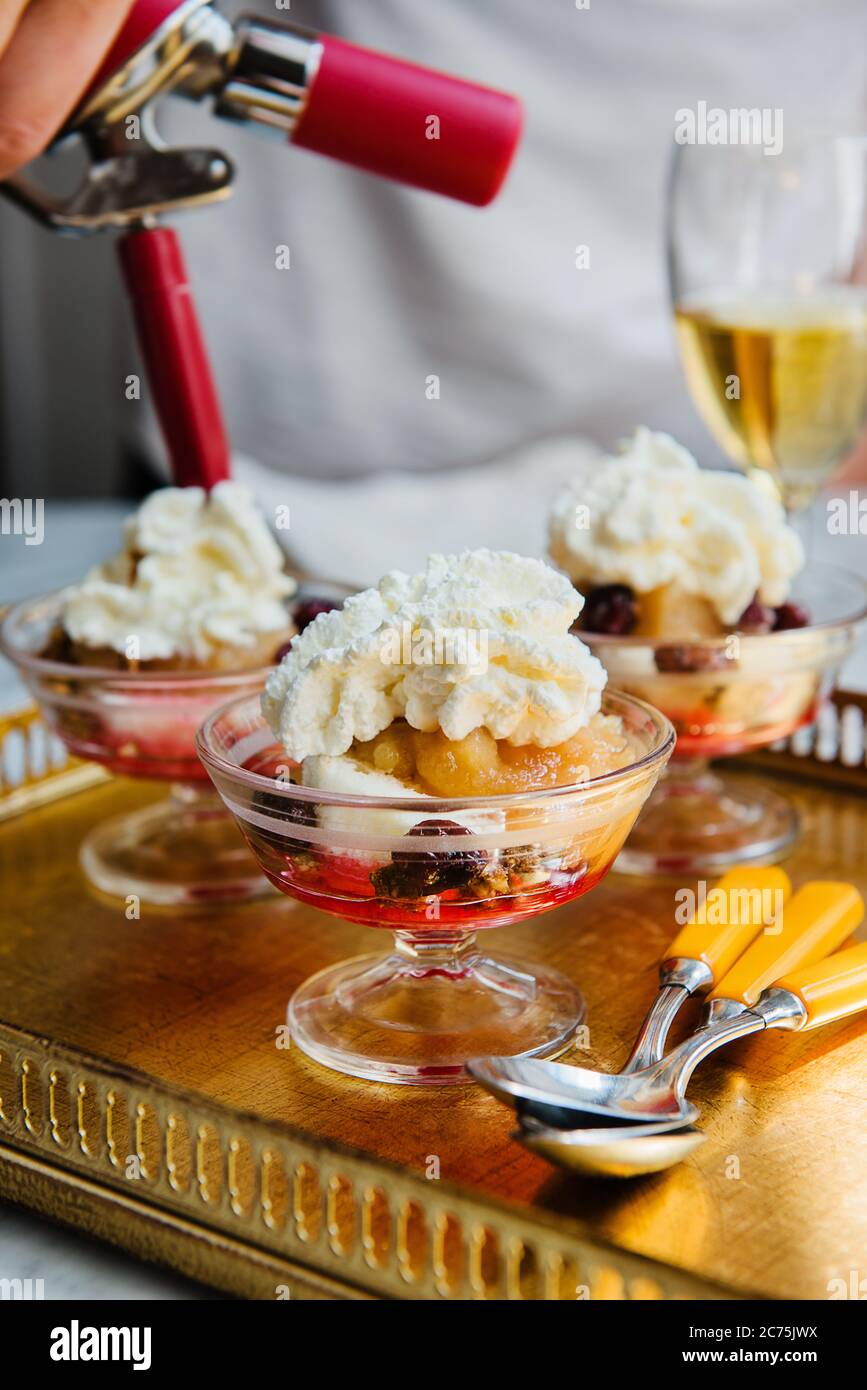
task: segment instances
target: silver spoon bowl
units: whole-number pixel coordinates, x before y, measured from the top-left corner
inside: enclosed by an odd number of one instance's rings
[[[685,1098],[685,1090],[698,1063],[725,1044],[768,1028],[800,1029],[808,1019],[805,1007],[799,996],[783,988],[765,989],[756,1005],[731,1017],[725,1016],[699,1029],[660,1061],[632,1073],[608,1074],[530,1058],[498,1057],[480,1058],[466,1063],[469,1071],[477,1081],[506,1104],[530,1114],[539,1106],[552,1106],[574,1115],[574,1129],[582,1125],[579,1116],[590,1114],[616,1121],[674,1122],[676,1127],[691,1125],[698,1112]],[[538,1112],[538,1118],[550,1124],[550,1117]],[[561,1118],[568,1128],[568,1115]]]
[[[657,1173],[682,1161],[706,1140],[706,1136],[691,1125],[684,1127],[679,1121],[654,1124],[645,1122],[597,1128],[566,1130],[546,1125],[531,1115],[523,1116],[520,1130],[513,1136],[526,1147],[558,1166],[583,1175],[628,1178]]]

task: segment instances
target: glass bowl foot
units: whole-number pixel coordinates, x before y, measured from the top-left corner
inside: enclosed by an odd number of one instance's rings
[[[142,902],[157,905],[178,905],[257,898],[274,892],[217,794],[205,787],[177,784],[164,802],[99,824],[85,839],[80,849],[80,862],[89,881],[102,892],[124,898],[134,895]]]
[[[288,1019],[292,1039],[307,1056],[331,1069],[370,1080],[419,1085],[461,1084],[470,1081],[463,1064],[470,1057],[493,1054],[554,1056],[565,1050],[586,1012],[582,995],[564,976],[549,968],[480,953],[472,936],[445,941],[396,932],[395,950],[387,955],[369,955],[346,961],[315,974],[296,991],[289,1004]]]
[[[800,827],[796,811],[784,798],[753,778],[720,774],[703,763],[674,762],[646,804],[614,866],[618,872],[647,875],[715,874],[742,863],[773,863],[785,856],[798,836]]]

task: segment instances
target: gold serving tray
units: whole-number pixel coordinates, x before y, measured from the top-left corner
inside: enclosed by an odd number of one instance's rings
[[[220,1288],[247,1297],[465,1299],[669,1299],[753,1296],[825,1299],[867,1261],[867,1028],[860,1018],[806,1036],[770,1034],[731,1046],[699,1071],[690,1089],[709,1139],[689,1160],[665,1174],[626,1182],[581,1179],[555,1170],[510,1139],[511,1113],[477,1088],[391,1087],[343,1078],[280,1045],[287,998],[301,980],[330,962],[373,947],[374,935],[279,897],[244,907],[179,911],[146,907],[130,920],[124,904],[92,893],[77,866],[77,846],[89,828],[104,818],[164,794],[77,764],[0,791],[0,1194]],[[500,934],[502,947],[557,966],[581,982],[590,1005],[587,1065],[618,1066],[654,993],[657,962],[675,931],[675,885],[612,876],[586,899]],[[786,866],[797,884],[811,877],[848,878],[867,895],[867,768],[829,757],[827,736],[818,757],[782,750],[753,759],[770,777],[778,766],[803,819],[804,836]],[[37,717],[31,710],[0,722],[0,740],[29,737]],[[865,697],[839,695],[835,706],[867,713]]]

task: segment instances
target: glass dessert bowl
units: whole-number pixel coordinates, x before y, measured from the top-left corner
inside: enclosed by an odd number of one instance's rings
[[[345,961],[312,977],[292,996],[288,1015],[292,1037],[305,1054],[335,1070],[370,1079],[421,1084],[466,1082],[465,1059],[486,1053],[554,1055],[563,1050],[585,1013],[582,997],[570,981],[552,969],[489,954],[477,944],[476,932],[528,919],[589,892],[606,875],[671,752],[674,740],[669,721],[639,700],[612,692],[603,697],[602,713],[619,717],[631,750],[628,765],[577,784],[502,796],[458,798],[347,795],[290,782],[295,771],[252,695],[233,701],[207,718],[198,738],[201,759],[253,850],[265,875],[279,890],[340,918],[394,932],[393,951]]]
[[[830,692],[867,616],[867,586],[857,575],[831,566],[813,565],[794,582],[791,601],[811,617],[804,627],[758,633],[737,633],[678,642],[635,635],[612,636],[581,630],[582,639],[602,661],[614,685],[663,709],[677,733],[677,746],[672,760],[618,860],[617,870],[633,873],[713,873],[746,861],[770,862],[784,855],[799,833],[798,817],[790,802],[757,779],[711,769],[709,761],[767,746],[813,722]]]
[[[260,690],[270,668],[266,666],[238,671],[125,670],[60,661],[42,655],[53,648],[65,593],[58,591],[13,605],[0,625],[0,649],[13,662],[40,707],[47,724],[74,756],[99,763],[116,774],[172,783],[169,799],[98,825],[84,841],[79,855],[88,878],[102,891],[124,897],[134,893],[143,901],[164,905],[261,896],[268,888],[196,755],[195,733],[208,713],[234,695]],[[300,590],[287,609],[287,627],[292,630],[292,610],[300,613],[330,601]]]
[[[210,710],[231,696],[260,688],[300,627],[334,602],[299,594],[296,580],[285,571],[285,557],[246,487],[226,480],[207,492],[198,487],[157,489],[124,524],[122,549],[67,589],[18,604],[8,613],[0,631],[0,647],[17,666],[52,729],[73,753],[123,775],[173,782],[169,800],[96,827],[81,847],[81,862],[90,880],[104,892],[163,905],[258,896],[267,886],[202,769],[195,752],[195,731]]]
[[[673,731],[665,718],[633,698],[604,693],[607,676],[599,660],[570,628],[583,603],[569,581],[541,561],[505,552],[475,551],[429,557],[424,571],[411,575],[396,570],[306,627],[267,679],[261,698],[236,699],[207,720],[199,736],[199,754],[272,884],[295,898],[350,921],[393,930],[394,951],[340,963],[304,983],[288,1007],[291,1034],[303,1052],[333,1069],[371,1079],[426,1084],[466,1081],[465,1061],[481,1053],[552,1055],[566,1047],[584,1012],[576,987],[555,971],[485,954],[476,943],[477,930],[519,922],[588,892],[609,869],[673,747]]]
[[[708,761],[769,745],[811,722],[833,686],[865,615],[867,587],[856,575],[827,566],[806,566],[803,547],[778,498],[750,477],[704,468],[670,436],[640,427],[616,455],[577,464],[574,477],[555,502],[550,521],[550,553],[586,599],[573,629],[603,663],[613,683],[664,710],[678,732],[675,756],[616,866],[633,873],[713,873],[740,862],[774,860],[784,854],[798,833],[797,817],[788,802],[761,783],[710,771]]]

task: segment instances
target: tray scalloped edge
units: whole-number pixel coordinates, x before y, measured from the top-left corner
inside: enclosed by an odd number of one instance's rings
[[[174,1093],[154,1079],[0,1023],[0,1189],[50,1215],[138,1252],[143,1244],[136,1228],[145,1212],[154,1225],[148,1256],[188,1273],[189,1263],[178,1250],[177,1225],[209,1242],[225,1236],[211,1279],[206,1262],[197,1261],[196,1277],[257,1296],[279,1298],[281,1282],[297,1283],[300,1296],[365,1296],[433,1300],[719,1299],[744,1296],[670,1267],[584,1237],[576,1223],[499,1202],[440,1180],[436,1181],[251,1115],[233,1111],[198,1095]],[[15,1155],[27,1156],[44,1167],[38,1198],[28,1198],[29,1185],[12,1182],[3,1146]],[[87,1203],[88,1215],[75,1219],[82,1183],[106,1201]],[[239,1270],[251,1261],[267,1267],[252,1284]],[[45,1195],[53,1174],[54,1199]]]

